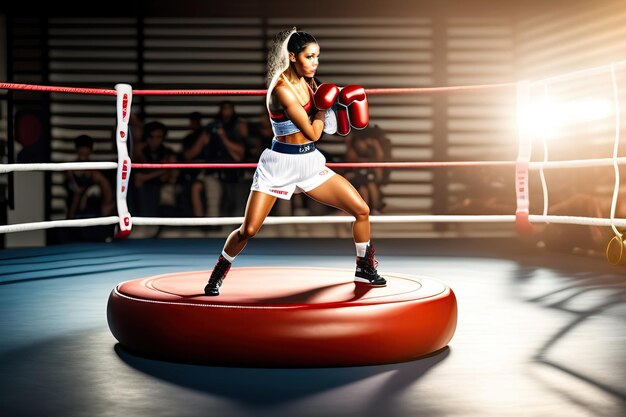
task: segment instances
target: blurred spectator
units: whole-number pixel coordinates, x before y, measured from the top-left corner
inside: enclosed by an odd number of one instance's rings
[[[111,214],[114,208],[114,204],[112,187],[103,174],[95,170],[75,170],[66,172],[66,180],[65,185],[67,192],[67,219],[93,217],[106,216]],[[77,159],[76,160],[80,162],[87,162],[91,160],[90,156],[93,150],[94,141],[90,136],[82,135],[74,139]]]
[[[36,109],[23,109],[16,112],[14,118],[14,138],[16,143],[22,146],[16,148],[17,152],[16,163],[28,163],[49,162],[49,141],[43,121],[44,118],[41,111]]]
[[[249,133],[245,141],[245,152],[243,162],[257,163],[263,151],[270,148],[274,135],[267,112],[263,112],[260,117],[258,122],[250,122],[248,125]],[[247,169],[243,171],[242,177],[243,187],[249,189],[252,183],[254,171],[253,169]],[[272,208],[271,214],[276,214],[280,201],[279,204],[275,204]]]
[[[573,171],[568,170],[564,173],[557,173],[558,182],[548,180],[548,189],[550,196],[549,215],[571,216],[599,218],[610,218],[610,214],[612,199],[612,195],[600,195],[596,189],[603,184],[611,184],[614,180],[612,170],[597,168],[590,171],[588,169]],[[571,252],[576,249],[603,253],[609,241],[615,235],[610,227],[575,225],[551,223],[546,225],[540,224],[533,225],[534,230],[540,246],[544,246],[549,250],[565,252]],[[626,205],[618,200],[616,208],[615,218],[626,218]],[[623,186],[620,195],[625,191]]]
[[[261,116],[258,122],[254,123],[250,123],[249,130],[249,135],[247,139],[244,161],[249,162],[257,162],[262,152],[266,149],[271,148],[271,146],[274,136],[269,117],[265,111]]]
[[[509,169],[481,166],[466,169],[458,168],[450,171],[449,178],[450,182],[459,184],[462,188],[456,196],[456,202],[452,204],[449,209],[450,214],[467,215],[482,215],[515,214],[515,199],[513,179]]]
[[[206,198],[206,188],[203,180],[205,171],[201,169],[185,169],[180,176],[180,181],[183,187],[181,206],[184,215],[192,215],[196,217],[204,217],[207,211]],[[206,130],[202,128],[202,116],[199,112],[194,112],[189,115],[189,125],[190,133],[185,136],[182,143],[183,147],[182,156],[183,161],[193,163],[207,162],[209,159],[209,136]]]
[[[178,177],[178,170],[172,169],[150,169],[148,170],[139,170],[134,176],[134,184],[136,188],[138,204],[138,211],[141,216],[154,216],[165,215],[168,207],[173,209],[176,205],[175,185]],[[145,124],[144,129],[144,140],[145,146],[142,153],[144,163],[173,163],[178,162],[175,153],[163,143],[167,134],[167,127],[159,122],[155,121]]]
[[[188,115],[189,124],[189,128],[192,133],[194,132],[198,132],[202,127],[202,114],[198,112],[193,112]]]
[[[350,135],[346,137],[346,145],[347,145],[345,158],[347,162],[359,163],[370,162],[383,162],[385,158],[385,154],[383,147],[375,129],[369,127],[362,130],[354,130]],[[361,168],[351,170],[344,175],[353,185],[369,206],[372,214],[379,214],[384,206],[380,186],[383,182],[383,168]]]
[[[391,140],[387,137],[385,133],[378,125],[374,125],[369,127],[371,136],[377,139],[381,146],[383,150],[383,161],[391,161],[392,157],[392,147]],[[382,168],[382,177],[379,185],[384,185],[389,183],[389,179],[391,171],[391,168]]]
[[[70,170],[65,173],[65,186],[67,193],[67,219],[92,218],[113,215],[115,207],[113,188],[107,179],[99,170]],[[113,232],[113,227],[105,226],[97,226],[99,227],[81,228],[77,230],[68,231],[61,237],[65,240],[73,240],[77,237],[81,240],[92,240],[101,241],[111,237]],[[75,138],[76,160],[80,162],[87,162],[91,160],[91,155],[93,151],[94,141],[90,136],[82,135]]]
[[[610,228],[562,224],[557,224],[540,225],[535,226],[536,231],[540,232],[540,238],[547,249],[564,252],[570,252],[577,248],[588,250],[602,250],[606,245],[612,234]],[[581,193],[577,193],[556,204],[551,207],[549,214],[554,215],[592,217],[603,217],[600,201],[597,197]]]
[[[229,101],[220,102],[219,110],[215,118],[208,126],[210,138],[209,143],[209,154],[211,162],[224,163],[232,163],[243,162],[245,155],[245,145],[248,134],[247,123],[238,116],[233,103]],[[243,169],[228,169],[217,170],[221,186],[221,195],[219,211],[220,216],[224,217],[243,214],[249,189],[242,179]]]
[[[194,112],[189,115],[189,125],[190,133],[183,138],[183,160],[190,162],[207,162],[210,157],[209,152],[209,143],[210,137],[207,131],[202,128],[201,121],[202,117],[200,113]]]
[[[143,150],[145,145],[144,140],[144,123],[143,116],[137,113],[131,112],[129,120],[129,124],[130,148],[131,158],[133,162],[143,162]]]

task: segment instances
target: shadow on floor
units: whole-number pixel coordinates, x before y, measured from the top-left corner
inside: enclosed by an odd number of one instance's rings
[[[379,391],[371,393],[371,399],[382,398],[397,394],[413,384],[450,355],[450,348],[446,347],[431,355],[410,362],[382,365],[354,367],[320,368],[252,368],[218,367],[174,363],[161,361],[135,356],[116,343],[115,350],[121,360],[131,367],[153,377],[184,387],[228,398],[234,401],[256,406],[273,406],[279,403],[287,402],[317,394],[321,392],[335,389],[383,374],[389,373],[389,377]]]

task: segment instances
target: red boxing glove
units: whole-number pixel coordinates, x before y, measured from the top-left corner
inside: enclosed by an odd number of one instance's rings
[[[340,92],[339,87],[333,84],[322,83],[317,89],[314,94],[313,100],[315,105],[318,110],[326,110],[332,107],[336,100]]]
[[[340,93],[338,98],[337,119],[337,131],[340,135],[344,136],[348,135],[352,127],[359,129],[363,129],[367,126],[369,122],[368,103],[364,88],[357,85],[350,85],[343,88]]]

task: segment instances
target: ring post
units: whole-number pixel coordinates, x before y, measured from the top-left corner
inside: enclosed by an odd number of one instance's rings
[[[129,212],[126,199],[131,169],[131,160],[128,154],[127,141],[128,124],[130,116],[132,100],[132,87],[127,84],[118,84],[114,86],[117,93],[117,118],[116,141],[118,156],[116,195],[117,208],[119,219],[119,231],[116,235],[117,239],[126,237],[130,234],[132,227],[132,218]]]
[[[530,96],[530,81],[520,81],[517,86],[517,103],[518,133],[518,155],[516,163],[516,169],[515,178],[517,202],[515,225],[518,233],[525,235],[532,233],[532,226],[529,220],[529,165],[532,148],[532,144],[530,132],[527,126],[529,122]]]

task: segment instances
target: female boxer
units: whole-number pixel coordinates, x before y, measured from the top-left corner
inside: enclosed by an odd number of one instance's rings
[[[322,84],[319,88],[314,78],[319,64],[320,48],[315,38],[306,32],[298,32],[294,29],[277,34],[268,58],[267,90],[266,103],[275,137],[270,148],[263,152],[258,163],[246,208],[243,224],[229,235],[204,291],[206,295],[219,296],[219,288],[236,256],[242,251],[249,239],[256,235],[274,204],[277,198],[290,199],[293,193],[304,192],[310,197],[324,204],[338,208],[355,217],[353,232],[357,255],[355,281],[375,286],[386,286],[386,280],[377,273],[373,247],[370,242],[369,208],[352,185],[348,181],[325,166],[326,160],[314,145],[324,131],[334,134],[333,123],[338,121],[339,133],[346,134],[346,118],[333,119],[335,113],[329,109],[336,100],[343,105],[344,113],[350,110],[350,122],[367,124],[367,105],[362,87],[350,86],[340,91],[335,85]]]

